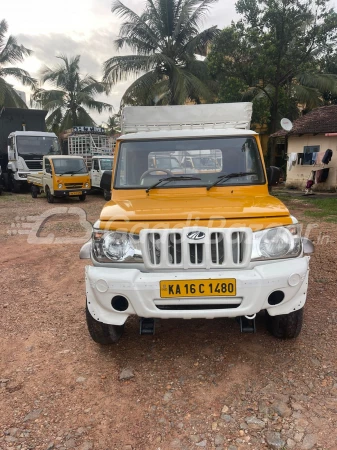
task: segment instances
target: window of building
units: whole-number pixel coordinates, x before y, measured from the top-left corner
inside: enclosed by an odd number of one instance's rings
[[[316,153],[318,153],[320,150],[320,146],[318,145],[314,146],[304,146],[303,153],[303,157],[302,164],[305,165],[312,165],[316,159],[315,156],[313,159],[313,154]]]

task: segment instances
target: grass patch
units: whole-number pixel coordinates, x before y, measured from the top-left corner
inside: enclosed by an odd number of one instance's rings
[[[322,219],[327,222],[337,223],[337,198],[306,198],[305,201],[311,205],[313,209],[309,209],[304,212],[305,216],[318,218]]]
[[[293,198],[290,194],[280,191],[275,190],[271,192],[271,195],[281,200],[281,201],[285,201],[290,200]]]

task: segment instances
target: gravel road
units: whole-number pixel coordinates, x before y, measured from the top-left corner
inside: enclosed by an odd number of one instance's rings
[[[79,243],[46,243],[42,240],[68,236],[82,238],[86,230],[79,222],[76,210],[68,210],[71,214],[47,218],[40,228],[37,240],[28,244],[26,233],[34,218],[55,208],[83,208],[92,224],[97,218],[104,201],[99,195],[90,195],[84,204],[74,199],[65,203],[48,204],[44,198],[32,199],[28,194],[12,195],[7,193],[0,197],[0,355],[0,449],[114,450],[219,449],[223,450],[266,449],[337,449],[337,370],[336,331],[337,323],[336,240],[337,224],[319,221],[309,236],[316,241],[316,252],[311,261],[310,285],[303,330],[299,338],[292,341],[280,341],[267,334],[263,315],[257,317],[257,334],[240,334],[238,323],[232,320],[161,321],[157,323],[155,336],[139,336],[137,319],[127,322],[125,334],[118,345],[102,349],[90,339],[85,324],[84,267],[87,262],[78,260]],[[301,220],[306,205],[291,198],[289,209]]]

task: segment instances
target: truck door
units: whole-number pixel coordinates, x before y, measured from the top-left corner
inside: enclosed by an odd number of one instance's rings
[[[100,171],[99,160],[94,158],[92,168],[91,174],[92,172],[92,186],[95,187],[100,187],[100,181],[101,175]]]
[[[45,158],[44,161],[43,188],[44,186],[44,189],[47,184],[50,189],[50,190],[53,195],[53,189],[52,174],[52,170],[51,163],[49,159],[50,158]]]

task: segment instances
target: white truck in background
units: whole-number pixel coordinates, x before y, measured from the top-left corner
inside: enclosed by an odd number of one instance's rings
[[[91,182],[91,187],[97,189],[103,190],[103,195],[105,200],[110,200],[111,196],[111,191],[106,189],[101,189],[101,182],[102,176],[105,171],[112,171],[113,164],[113,160],[114,160],[113,156],[105,156],[95,155],[92,157],[91,164],[90,176]]]
[[[0,165],[2,174],[0,182],[7,190],[11,190],[16,193],[20,192],[22,185],[27,184],[27,176],[42,170],[43,155],[56,155],[61,153],[59,142],[56,135],[53,133],[46,132],[45,117],[48,111],[40,110],[13,108],[3,108],[0,112]]]
[[[82,156],[89,170],[92,168],[92,158],[95,156],[101,156],[108,157],[113,155],[116,141],[114,137],[107,135],[105,129],[100,127],[94,127],[76,126],[67,132],[61,137],[62,145],[62,153],[77,156]]]

